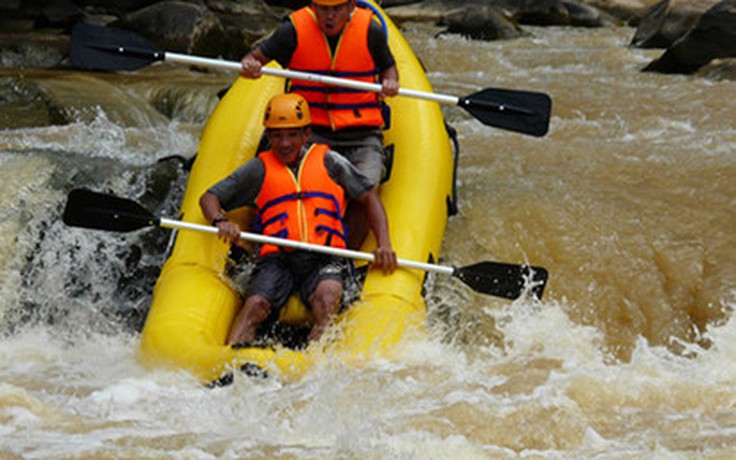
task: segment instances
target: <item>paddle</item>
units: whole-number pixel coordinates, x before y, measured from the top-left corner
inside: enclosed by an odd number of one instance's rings
[[[238,72],[242,70],[241,63],[166,52],[157,48],[138,34],[118,29],[79,23],[72,28],[70,58],[73,66],[83,69],[96,70],[135,70],[158,61],[226,69]],[[551,99],[546,93],[490,88],[462,97],[446,95],[401,88],[398,95],[459,106],[486,125],[535,136],[544,136],[548,131],[551,107]],[[303,80],[367,91],[381,92],[381,85],[322,75],[267,67],[261,69],[264,75]]]
[[[75,189],[69,193],[63,216],[64,223],[70,226],[124,232],[131,231],[151,226],[157,226],[174,229],[186,229],[216,234],[219,230],[215,227],[157,217],[136,202],[115,196],[82,189]],[[547,270],[543,268],[493,262],[483,262],[459,268],[399,259],[398,264],[403,267],[412,268],[454,276],[477,292],[509,299],[515,299],[527,292],[541,300],[548,276]],[[241,232],[240,237],[245,240],[260,243],[267,243],[297,249],[368,261],[373,261],[373,254],[369,253],[312,244],[246,232]]]

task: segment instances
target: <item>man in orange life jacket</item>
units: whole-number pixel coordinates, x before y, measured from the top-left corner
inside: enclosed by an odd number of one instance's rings
[[[242,59],[242,75],[249,78],[260,78],[262,66],[274,59],[283,67],[294,70],[352,79],[370,83],[380,81],[382,90],[380,94],[299,80],[290,81],[289,91],[301,94],[309,102],[312,115],[312,141],[326,144],[346,157],[371,180],[373,187],[380,185],[384,170],[382,97],[395,96],[399,92],[398,72],[382,26],[374,20],[371,10],[357,7],[356,0],[312,0],[311,5],[295,11],[271,36]],[[366,212],[359,203],[352,203],[348,210],[349,245],[354,248],[359,247],[368,231],[365,219]]]
[[[298,94],[283,94],[271,98],[264,114],[265,133],[272,148],[247,162],[230,175],[210,188],[199,200],[204,217],[218,228],[219,237],[232,243],[238,243],[240,228],[236,223],[228,221],[223,212],[243,206],[250,206],[258,210],[257,222],[262,234],[345,249],[346,239],[342,218],[347,197],[362,203],[367,211],[371,228],[378,240],[373,268],[391,272],[396,268],[396,256],[391,246],[385,211],[371,182],[346,159],[323,144],[309,144],[310,128],[310,113],[308,103]],[[230,345],[255,340],[258,326],[273,312],[281,309],[291,294],[298,291],[306,305],[310,306],[316,320],[307,339],[319,339],[336,311],[343,292],[342,270],[345,259],[320,253],[286,249],[273,245],[262,245],[252,276],[246,301],[232,326],[228,340]]]

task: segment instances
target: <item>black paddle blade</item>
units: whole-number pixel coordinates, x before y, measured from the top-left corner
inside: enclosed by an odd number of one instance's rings
[[[63,221],[66,225],[87,228],[123,232],[127,232],[150,226],[158,225],[159,220],[148,211],[136,202],[111,195],[95,192],[85,189],[75,189],[69,193],[63,216]]]
[[[136,34],[124,30],[80,23],[78,23],[72,28],[71,39],[70,60],[72,65],[77,68],[87,70],[135,70],[164,59],[164,52],[157,49],[142,37]]]
[[[543,136],[548,132],[552,100],[546,93],[489,88],[459,99],[458,105],[465,109],[483,123],[487,125],[535,136]]]
[[[455,269],[454,275],[477,292],[509,299],[518,299],[526,290],[537,299],[541,299],[548,277],[546,268],[493,262],[482,262],[476,264]]]

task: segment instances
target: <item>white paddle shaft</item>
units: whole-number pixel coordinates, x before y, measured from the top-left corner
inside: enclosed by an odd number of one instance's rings
[[[296,79],[335,86],[339,86],[373,92],[380,92],[382,88],[381,84],[363,82],[341,78],[264,66],[261,74],[278,77]],[[168,62],[226,69],[239,72],[243,70],[240,62],[221,60],[175,53],[164,52],[164,60]],[[456,96],[446,95],[408,89],[400,88],[398,95],[448,104],[457,105],[460,99]]]
[[[371,253],[320,245],[313,244],[292,240],[267,236],[259,234],[247,232],[240,232],[240,238],[245,240],[263,244],[270,244],[308,251],[323,253],[340,257],[370,261],[374,261],[374,255]],[[172,229],[184,229],[197,231],[214,234],[219,233],[216,227],[164,218],[159,218],[159,226]],[[419,262],[410,260],[398,259],[397,261],[398,265],[409,268],[414,268],[426,271],[450,275],[456,270],[452,267]]]

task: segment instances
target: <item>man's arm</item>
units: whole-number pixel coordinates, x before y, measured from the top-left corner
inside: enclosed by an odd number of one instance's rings
[[[218,228],[218,234],[221,238],[234,244],[239,244],[240,227],[235,222],[229,222],[222,210],[231,210],[243,206],[255,207],[255,200],[261,188],[265,174],[265,170],[262,161],[255,157],[239,167],[231,174],[211,187],[201,196],[199,204],[204,218]]]
[[[376,21],[372,21],[368,34],[368,46],[372,57],[380,72],[379,76],[382,87],[381,95],[384,97],[397,95],[399,88],[399,75],[395,59],[390,49],[382,25]]]
[[[222,212],[221,202],[218,196],[211,191],[207,191],[200,197],[200,207],[206,220],[218,228],[218,236],[224,241],[234,244],[239,243],[240,228],[236,223],[228,221]]]
[[[272,60],[264,55],[260,48],[256,48],[244,56],[241,60],[241,64],[242,68],[241,75],[247,78],[255,79],[260,77],[262,67]]]
[[[222,212],[221,202],[218,196],[208,190],[200,197],[200,206],[205,220],[215,226],[219,220],[226,219]]]
[[[241,60],[241,64],[243,68],[240,74],[247,78],[259,78],[261,75],[261,68],[272,60],[276,60],[282,67],[287,68],[293,54],[297,46],[296,39],[296,32],[291,21],[287,20],[281,24],[271,36],[247,54]]]
[[[380,76],[382,88],[381,95],[385,97],[397,95],[400,87],[399,84],[399,79],[398,70],[395,65],[388,68],[383,71]]]
[[[343,188],[349,198],[361,202],[366,211],[370,227],[376,237],[377,247],[374,253],[375,258],[374,267],[382,269],[386,272],[391,272],[397,267],[396,256],[391,245],[387,215],[377,192],[377,188],[372,185],[371,181],[344,157],[338,153],[330,150],[325,155],[325,166],[331,178]]]
[[[368,217],[371,228],[376,238],[377,246],[374,252],[374,260],[373,264],[374,268],[382,269],[386,273],[391,273],[397,268],[397,260],[396,255],[392,248],[390,238],[387,215],[378,195],[376,186],[356,198],[356,200],[364,204]]]

